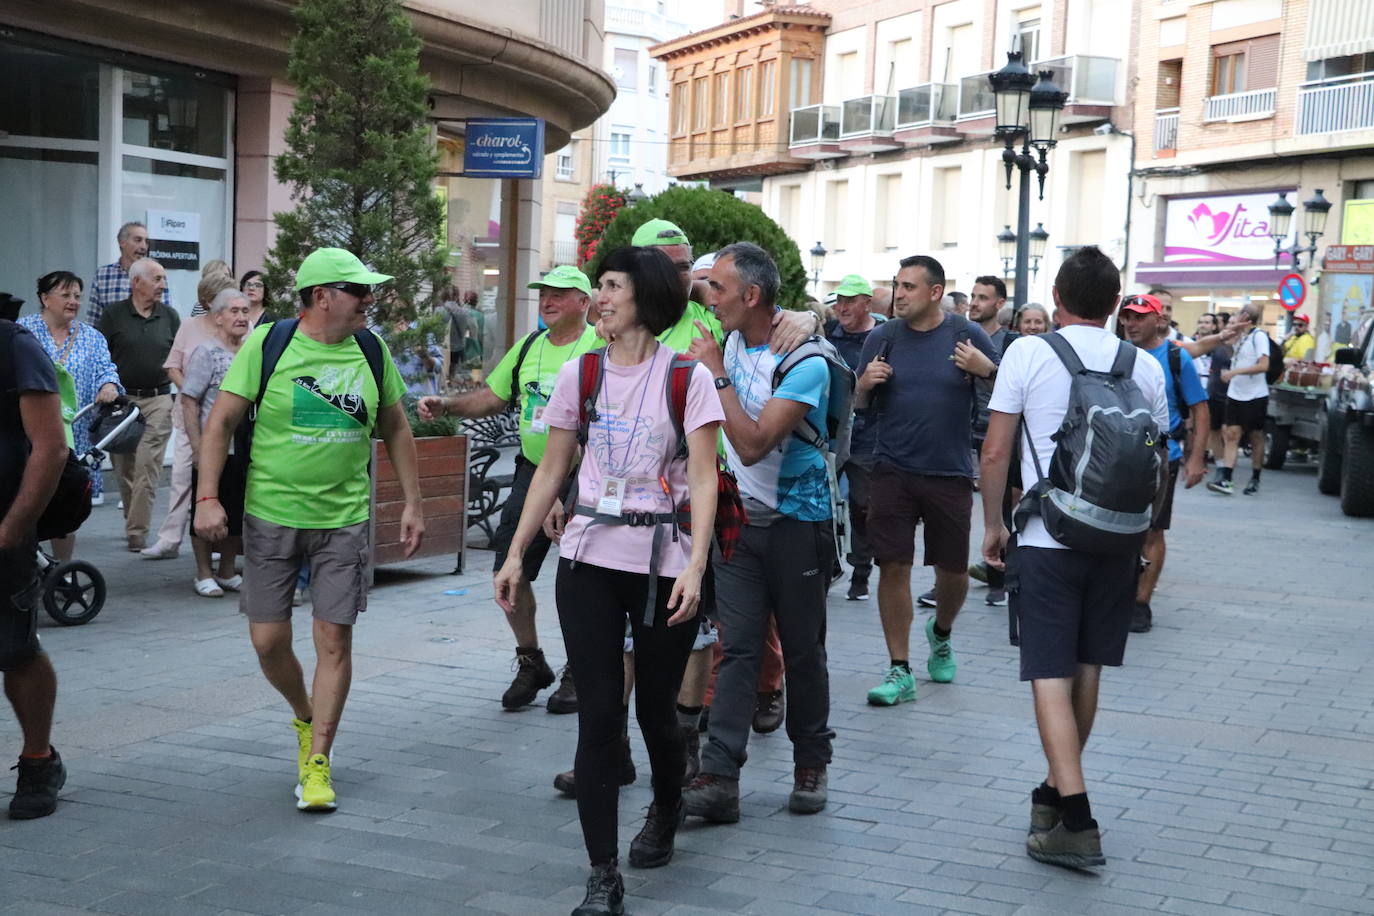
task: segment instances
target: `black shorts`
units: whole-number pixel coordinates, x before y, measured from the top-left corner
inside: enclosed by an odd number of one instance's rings
[[[37,566],[35,542],[26,542],[13,549],[0,551],[0,672],[16,671],[27,665],[42,652],[37,635],[37,612],[42,588]]]
[[[1227,399],[1224,395],[1210,396],[1208,400],[1210,429],[1213,431],[1219,431],[1224,424],[1226,403]]]
[[[1008,582],[1010,609],[1019,618],[1021,681],[1073,677],[1077,664],[1121,666],[1135,600],[1138,558],[1134,552],[1118,556],[1103,556],[1065,549],[1018,547],[1009,555]]]
[[[1235,400],[1228,397],[1225,403],[1224,411],[1225,415],[1224,426],[1240,426],[1243,433],[1264,430],[1267,414],[1267,397],[1244,401]]]
[[[516,466],[511,490],[502,509],[498,525],[490,545],[495,552],[494,571],[499,571],[504,564],[519,523],[528,491],[537,466],[520,455],[516,459]],[[535,582],[552,543],[543,530],[542,523],[525,553],[523,563],[525,577],[528,582]]]
[[[886,462],[879,462],[873,470],[868,518],[868,532],[875,563],[912,563],[914,559],[914,540],[917,523],[924,523],[924,564],[949,572],[963,572],[967,570],[972,508],[972,479],[965,477],[948,477],[914,474]]]
[[[218,499],[226,514],[228,531],[229,536],[238,537],[243,534],[243,520],[246,492],[246,463],[241,462],[238,455],[227,455],[222,471],[219,484]],[[197,499],[198,485],[198,468],[193,467],[191,477],[191,492],[193,500]]]
[[[1168,462],[1167,479],[1161,487],[1161,498],[1151,526],[1153,530],[1167,531],[1170,526],[1175,490],[1182,459],[1176,459]]]

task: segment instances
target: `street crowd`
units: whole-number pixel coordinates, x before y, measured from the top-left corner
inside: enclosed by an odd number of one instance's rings
[[[866,698],[880,708],[917,701],[920,680],[951,683],[958,673],[954,633],[972,581],[986,584],[985,604],[1008,607],[1047,763],[1043,781],[1031,790],[1026,853],[1040,862],[1081,869],[1106,863],[1080,760],[1095,714],[1101,667],[1122,665],[1128,634],[1149,631],[1176,486],[1202,483],[1210,450],[1217,469],[1207,488],[1226,496],[1246,436],[1255,464],[1244,494],[1258,494],[1270,348],[1256,308],[1203,317],[1193,338],[1174,328],[1167,290],[1121,296],[1119,269],[1095,246],[1068,255],[1053,281],[1053,307],[1010,308],[1001,278],[979,276],[968,295],[947,290],[943,265],[925,254],[900,259],[890,288],[846,276],[828,308],[781,310],[774,258],[747,240],[698,256],[678,225],[654,218],[601,261],[595,277],[562,265],[535,281],[542,327],[514,343],[480,387],[453,396],[409,388],[420,419],[518,414],[520,449],[495,538],[494,597],[513,630],[515,676],[501,703],[519,711],[550,686],[549,711],[578,714],[577,756],[553,785],[575,798],[591,868],[581,914],[623,913],[617,790],[637,778],[628,735],[631,698],[652,771],[653,802],[627,853],[633,868],[667,866],[683,819],[736,823],[751,733],[784,729],[793,746],[794,784],[787,807],[800,816],[824,811],[833,740],[826,648],[828,590],[847,574],[849,601],[875,600],[889,659]],[[263,675],[289,705],[296,739],[295,805],[308,812],[338,807],[330,756],[350,688],[353,628],[366,603],[370,438],[384,439],[404,493],[400,536],[409,556],[424,537],[415,448],[405,410],[408,382],[367,322],[375,290],[390,281],[341,248],[317,249],[295,271],[296,318],[265,319],[263,276],[250,270],[236,283],[223,261],[206,266],[192,315],[183,322],[167,300],[165,269],[147,256],[147,228],[132,222],[119,230],[120,260],[97,270],[83,321],[81,278],[60,270],[38,280],[39,313],[0,324],[0,592],[10,605],[0,626],[0,669],[24,739],[11,818],[52,814],[67,771],[50,738],[57,677],[37,638],[39,520],[67,495],[68,457],[93,448],[85,405],[134,404],[146,425],[136,448],[113,456],[129,551],[151,561],[175,557],[190,526],[197,596],[237,595]],[[555,601],[567,662],[557,673],[538,642],[533,584],[556,546]],[[292,616],[308,587],[317,660],[310,682],[292,647]],[[154,497],[170,431],[176,429],[169,515],[152,534]],[[912,596],[917,527],[935,587]],[[915,607],[924,607],[925,673],[912,665]],[[981,500],[984,539],[969,556],[975,493]],[[70,558],[74,539],[64,530],[50,549]],[[1299,359],[1305,323],[1284,346]],[[98,472],[86,498],[103,501]]]

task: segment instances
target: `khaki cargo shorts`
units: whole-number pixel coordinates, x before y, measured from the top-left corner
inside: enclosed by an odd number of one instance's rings
[[[244,560],[244,579],[240,594],[240,611],[253,623],[285,622],[291,620],[293,595],[302,561],[308,560],[311,568],[311,591],[313,616],[322,621],[344,625],[354,625],[358,614],[366,610],[367,592],[367,563],[369,551],[369,521],[334,529],[297,529],[277,525],[245,513],[243,524]]]

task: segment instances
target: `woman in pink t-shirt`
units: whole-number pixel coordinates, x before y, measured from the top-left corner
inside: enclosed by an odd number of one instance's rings
[[[624,716],[622,650],[627,616],[633,632],[637,716],[653,769],[654,800],[642,829],[631,845],[629,862],[639,868],[665,865],[671,857],[675,832],[683,816],[681,789],[684,746],[676,715],[675,698],[695,635],[717,496],[716,441],[724,415],[707,368],[692,366],[682,426],[687,445],[687,459],[676,459],[677,436],[667,395],[670,369],[676,354],[654,338],[677,322],[685,311],[686,296],[670,259],[657,248],[621,248],[606,257],[597,278],[600,331],[612,342],[599,357],[598,390],[588,420],[583,459],[577,473],[577,496],[561,538],[556,599],[568,660],[577,674],[579,730],[575,777],[579,814],[593,871],[582,912],[618,912],[624,889],[617,866],[619,745]],[[497,601],[509,614],[523,573],[522,555],[559,495],[578,450],[582,358],[563,365],[543,415],[549,426],[548,446],[532,482],[507,559],[494,580]],[[675,521],[689,498],[694,529],[707,536],[692,539]]]

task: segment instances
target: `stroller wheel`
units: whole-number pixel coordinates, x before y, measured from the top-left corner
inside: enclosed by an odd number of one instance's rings
[[[82,625],[95,618],[102,610],[106,595],[106,584],[103,576],[96,567],[86,561],[68,561],[50,569],[44,579],[43,588],[43,602],[48,615],[57,623],[66,626]]]

